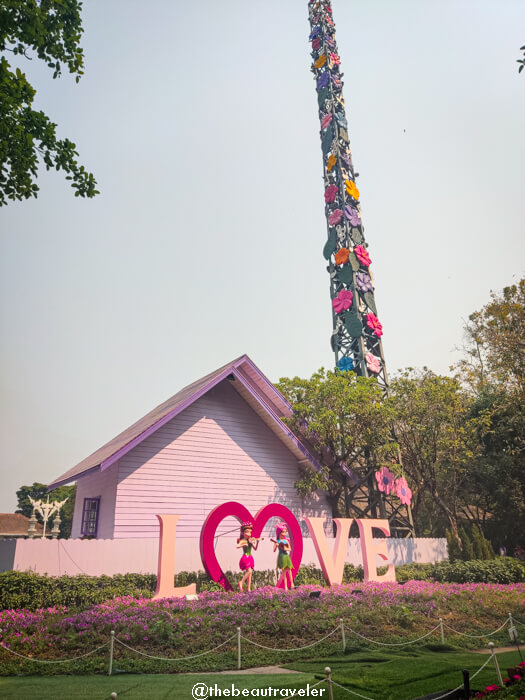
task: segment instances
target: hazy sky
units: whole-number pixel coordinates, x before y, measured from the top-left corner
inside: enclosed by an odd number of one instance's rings
[[[0,512],[14,510],[19,485],[54,479],[188,383],[246,352],[272,380],[291,375],[305,376],[332,363],[329,282],[322,250],[326,237],[317,103],[309,57],[307,0],[152,0],[108,0],[83,3],[85,73],[78,85],[66,74],[58,81],[36,59],[23,65],[38,90],[36,102],[59,126],[59,134],[76,142],[83,164],[96,175],[101,193],[94,201],[77,199],[60,173],[41,173],[39,199],[9,205],[0,211],[2,380]],[[457,357],[464,318],[487,302],[491,291],[517,281],[523,272],[525,204],[525,72],[518,76],[519,47],[525,44],[525,3],[521,0],[333,0],[350,136],[373,272],[388,369],[426,365],[443,374]]]

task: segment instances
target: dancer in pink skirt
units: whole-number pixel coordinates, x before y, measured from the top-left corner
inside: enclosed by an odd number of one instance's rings
[[[251,584],[254,567],[254,559],[252,555],[252,549],[257,550],[260,538],[251,538],[253,526],[251,522],[243,522],[240,528],[240,536],[237,541],[237,548],[243,548],[243,554],[239,562],[240,569],[245,572],[242,578],[238,583],[239,589],[242,593],[244,581],[247,581],[247,590],[251,592]]]

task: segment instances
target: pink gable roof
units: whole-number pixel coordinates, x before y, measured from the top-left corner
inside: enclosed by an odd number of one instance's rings
[[[319,464],[312,453],[311,448],[297,438],[280,418],[292,415],[291,407],[284,397],[250,359],[247,355],[243,355],[184,388],[172,397],[158,406],[132,425],[71,469],[53,481],[49,486],[49,490],[63,484],[73,481],[91,471],[105,470],[121,457],[219,383],[232,375],[234,387],[297,457],[299,461],[308,461],[317,469],[321,469]]]

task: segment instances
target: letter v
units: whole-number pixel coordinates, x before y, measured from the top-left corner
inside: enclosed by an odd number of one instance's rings
[[[305,521],[307,525],[324,575],[328,585],[341,584],[348,545],[348,538],[350,529],[353,519],[334,518],[337,530],[337,533],[332,553],[330,550],[323,526],[325,518],[306,517]]]

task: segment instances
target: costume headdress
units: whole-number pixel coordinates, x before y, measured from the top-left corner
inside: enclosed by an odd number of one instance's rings
[[[241,523],[240,530],[240,534],[242,538],[244,530],[252,527],[253,529],[253,523],[249,521],[245,521]]]
[[[280,539],[281,534],[283,530],[287,529],[287,527],[286,523],[282,522],[276,526],[276,535],[277,539]]]

